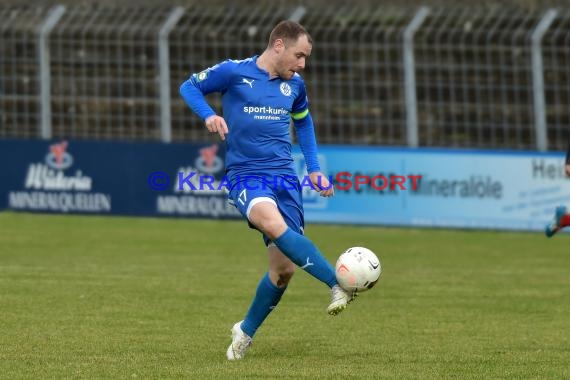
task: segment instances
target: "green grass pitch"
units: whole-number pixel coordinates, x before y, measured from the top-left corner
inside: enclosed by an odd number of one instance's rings
[[[258,332],[245,360],[228,363],[225,356],[232,324],[244,317],[259,278],[265,273],[267,260],[260,236],[241,221],[206,221],[202,220],[43,215],[0,213],[0,378],[12,379],[87,378],[162,378],[223,379],[238,378],[337,379],[536,378],[553,379],[570,378],[570,237],[565,233],[548,240],[540,233],[518,233],[309,225],[306,232],[332,262],[348,246],[362,245],[373,249],[382,260],[383,274],[376,288],[363,294],[338,317],[327,316],[329,289],[299,270],[279,305]]]

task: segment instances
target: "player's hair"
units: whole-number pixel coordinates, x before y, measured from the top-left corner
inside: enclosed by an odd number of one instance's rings
[[[307,36],[308,42],[312,45],[313,42],[311,37],[307,30],[300,24],[296,22],[288,20],[286,20],[278,23],[273,29],[270,34],[268,48],[272,47],[277,39],[282,39],[287,46],[287,42],[292,42],[297,41],[300,36],[305,35]]]

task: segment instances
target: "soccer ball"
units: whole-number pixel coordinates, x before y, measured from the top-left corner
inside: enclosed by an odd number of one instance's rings
[[[373,287],[379,279],[381,272],[381,266],[380,261],[376,255],[369,249],[362,247],[351,247],[341,254],[336,263],[335,269],[337,281],[342,288],[348,291],[354,291],[363,292]]]

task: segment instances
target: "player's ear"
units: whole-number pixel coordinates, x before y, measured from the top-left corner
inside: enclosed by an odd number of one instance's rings
[[[279,39],[276,39],[273,45],[273,49],[278,53],[284,50],[285,48],[285,44],[283,39],[277,38]]]

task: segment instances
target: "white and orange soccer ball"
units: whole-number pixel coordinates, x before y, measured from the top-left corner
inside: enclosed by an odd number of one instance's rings
[[[337,281],[342,288],[348,291],[354,291],[363,292],[373,287],[379,279],[382,270],[380,261],[376,254],[367,248],[361,247],[351,247],[341,254],[336,263],[335,269]]]

